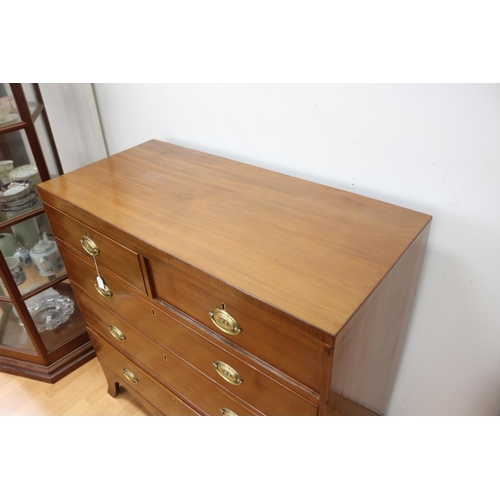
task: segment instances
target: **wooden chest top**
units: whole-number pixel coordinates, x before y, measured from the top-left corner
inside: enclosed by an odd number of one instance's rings
[[[160,256],[166,254],[184,263],[195,271],[217,279],[242,293],[257,305],[264,304],[276,315],[286,315],[334,337],[352,316],[432,218],[427,215],[351,193],[208,154],[153,140],[52,180],[39,186],[44,202],[64,211],[69,210],[84,221],[89,214],[110,237],[127,236],[132,243]]]

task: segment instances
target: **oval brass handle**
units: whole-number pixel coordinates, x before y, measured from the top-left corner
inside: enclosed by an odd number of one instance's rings
[[[209,312],[210,317],[213,323],[221,330],[225,333],[232,335],[238,335],[242,331],[238,324],[236,320],[223,309],[215,308]]]
[[[83,237],[82,237],[80,241],[81,245],[86,253],[87,253],[91,256],[95,256],[99,254],[99,250],[96,244],[89,237],[85,236]]]
[[[234,385],[242,385],[243,381],[237,371],[227,364],[220,361],[216,361],[213,365],[220,376],[225,380],[230,383]]]
[[[125,335],[121,332],[119,328],[112,324],[108,326],[108,329],[112,336],[116,339],[121,342],[125,341],[126,339]]]
[[[129,370],[127,368],[123,368],[122,371],[125,377],[131,382],[135,384],[137,384],[139,381],[137,377]]]
[[[102,288],[97,284],[99,283],[95,283],[95,287],[99,294],[106,298],[110,298],[113,294],[111,290],[104,284],[104,288]]]
[[[225,408],[221,408],[220,410],[223,416],[239,416],[236,413],[229,409],[224,407]]]

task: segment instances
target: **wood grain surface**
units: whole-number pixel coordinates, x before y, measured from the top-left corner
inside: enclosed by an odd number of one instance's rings
[[[123,230],[130,245],[144,248],[154,254],[168,254],[256,299],[257,304],[263,303],[335,337],[398,260],[404,251],[430,221],[430,216],[343,191],[159,141],[150,141],[141,145],[42,184],[38,188],[43,201],[63,211],[71,206],[71,212],[85,223],[86,214],[94,214],[94,227],[111,237],[123,238]]]

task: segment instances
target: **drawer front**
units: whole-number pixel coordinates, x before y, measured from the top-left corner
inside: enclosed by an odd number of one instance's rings
[[[59,241],[69,246],[94,267],[94,258],[84,250],[81,240],[87,238],[84,242],[90,250],[94,245],[98,252],[95,258],[100,269],[107,269],[134,287],[142,293],[146,293],[145,285],[138,254],[89,227],[49,206],[45,206],[46,213],[54,234]]]
[[[115,349],[89,329],[89,335],[97,355],[100,362],[118,377],[119,377],[125,387],[129,386],[140,394],[155,407],[160,411],[166,415],[179,416],[192,416],[197,414],[177,397],[156,381],[129,359]]]
[[[97,274],[94,266],[78,256],[72,251],[62,245],[61,244],[59,249],[64,260],[69,278],[75,283],[85,289],[90,296],[104,305],[117,310],[132,308],[128,313],[134,318],[134,302],[137,296],[134,292],[127,288],[123,285],[103,272],[101,274],[105,284],[111,293],[108,297],[99,293],[95,286]]]
[[[248,352],[261,359],[316,392],[320,391],[323,344],[305,334],[233,296],[207,284],[167,263],[155,258],[148,258],[147,263],[154,297],[172,306]]]
[[[188,400],[209,415],[220,416],[229,411],[237,415],[256,415],[251,410],[246,408],[232,398],[209,379],[201,374],[170,351],[153,340],[148,336],[114,313],[106,309],[90,298],[86,294],[75,287],[75,294],[79,305],[89,327],[107,340],[111,344],[152,371],[153,373],[178,391]]]
[[[233,355],[209,341],[167,314],[163,313],[157,308],[152,308],[150,303],[139,297],[113,279],[103,274],[104,281],[113,293],[109,298],[102,297],[95,289],[95,271],[69,250],[62,249],[70,278],[100,304],[113,310],[143,331],[222,387],[266,415],[316,415],[317,406]],[[224,362],[238,372],[245,382],[236,386],[220,376]],[[219,373],[214,366],[214,363],[219,363]]]

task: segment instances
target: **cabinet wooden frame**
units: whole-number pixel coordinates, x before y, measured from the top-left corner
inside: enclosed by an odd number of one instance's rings
[[[68,338],[54,346],[46,345],[26,307],[25,301],[50,288],[59,286],[68,279],[67,275],[59,276],[35,287],[27,293],[21,294],[11,274],[3,255],[0,255],[0,275],[9,296],[0,297],[0,307],[8,307],[7,304],[13,304],[34,349],[27,350],[17,346],[0,344],[0,370],[9,373],[47,382],[53,383],[96,356],[83,323],[67,334]],[[9,86],[19,114],[19,121],[0,127],[0,137],[6,137],[10,134],[20,132],[25,135],[35,163],[42,181],[48,181],[51,177],[42,146],[34,122],[42,120],[55,169],[58,175],[64,174],[57,150],[40,89],[38,84],[31,84],[37,103],[36,107],[31,110],[21,83],[10,83]],[[45,213],[43,208],[38,208],[14,218],[0,222],[0,233],[7,231],[13,226],[29,219],[40,216]],[[1,143],[0,148],[3,157],[6,149]],[[0,331],[3,340],[5,332]]]

